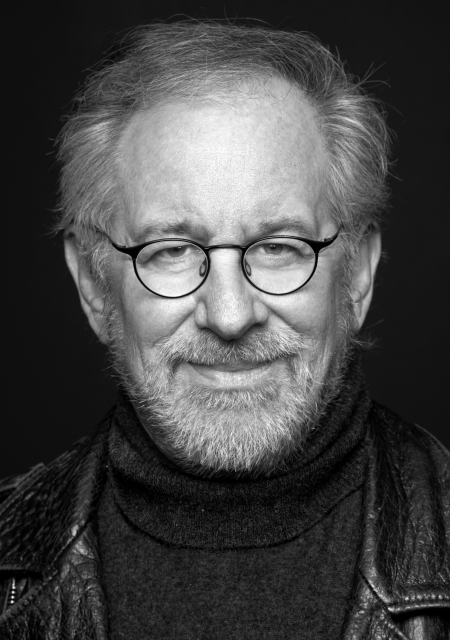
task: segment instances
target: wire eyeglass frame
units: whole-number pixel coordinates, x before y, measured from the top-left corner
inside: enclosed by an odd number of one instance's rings
[[[135,273],[139,281],[147,290],[156,295],[163,298],[174,299],[185,297],[197,291],[204,283],[209,275],[211,263],[209,254],[212,250],[221,249],[239,249],[241,252],[241,269],[247,281],[255,288],[260,291],[269,295],[280,296],[292,294],[304,287],[312,278],[317,268],[319,255],[320,250],[328,247],[336,240],[340,233],[342,227],[339,227],[337,231],[331,238],[327,238],[322,241],[316,241],[297,236],[287,235],[277,235],[265,236],[257,239],[246,245],[230,244],[222,244],[205,246],[195,241],[184,238],[163,238],[146,242],[130,247],[123,246],[116,243],[106,234],[113,247],[118,251],[131,257]],[[193,245],[202,250],[205,255],[207,262],[207,267],[201,283],[190,291],[181,295],[173,296],[168,296],[157,292],[151,289],[144,283],[139,274],[137,266],[137,259],[140,252],[147,246],[158,243],[168,241],[177,241],[187,243]],[[289,239],[302,241],[314,251],[315,261],[313,269],[307,280],[298,287],[291,291],[280,293],[273,293],[265,290],[257,286],[249,277],[246,271],[244,262],[246,253],[255,245],[262,241],[271,239],[275,240],[282,239]]]

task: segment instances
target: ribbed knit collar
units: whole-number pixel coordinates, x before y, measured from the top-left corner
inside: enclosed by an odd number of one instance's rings
[[[341,394],[331,405],[318,427],[311,435],[302,459],[289,473],[268,479],[228,481],[206,479],[189,475],[174,467],[155,446],[140,423],[132,405],[125,395],[121,395],[109,435],[109,476],[115,501],[126,520],[144,533],[164,543],[179,547],[213,549],[249,548],[274,545],[294,538],[323,518],[334,506],[362,484],[366,457],[363,442],[370,402],[365,386],[359,357],[349,366]]]

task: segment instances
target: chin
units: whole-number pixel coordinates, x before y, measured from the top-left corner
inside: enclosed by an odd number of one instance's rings
[[[265,477],[285,471],[301,454],[309,435],[320,419],[330,396],[330,388],[326,381],[329,372],[322,362],[315,362],[315,366],[308,366],[301,355],[291,359],[280,375],[263,383],[241,389],[215,389],[196,383],[186,384],[185,376],[177,374],[176,370],[167,377],[164,386],[160,374],[157,381],[154,367],[148,368],[145,378],[131,390],[141,421],[158,448],[170,459],[187,472],[205,476]]]
[[[162,347],[140,360],[139,369],[127,348],[122,329],[119,324],[111,350],[114,367],[131,399],[146,430],[163,454],[187,472],[205,476],[266,477],[281,472],[302,454],[309,435],[318,424],[330,401],[339,393],[346,362],[354,340],[353,332],[343,330],[337,339],[307,345],[295,331],[288,327],[280,331],[261,330],[249,332],[239,341],[224,341],[210,331],[199,332],[192,340],[171,336]],[[239,388],[221,388],[202,383],[201,376],[189,375],[189,368],[183,365],[193,361],[209,365],[221,362],[278,361],[286,364],[274,368],[275,375],[263,377],[257,383]]]

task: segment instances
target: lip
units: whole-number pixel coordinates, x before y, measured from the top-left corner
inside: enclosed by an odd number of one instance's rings
[[[199,377],[199,382],[204,385],[219,388],[225,388],[229,389],[253,386],[271,377],[281,363],[277,361],[265,363],[249,363],[227,364],[219,363],[212,365],[202,365],[189,362],[187,365],[191,370],[194,375]]]
[[[204,365],[192,363],[188,363],[196,367],[201,367],[211,369],[218,371],[230,371],[230,372],[251,370],[266,366],[272,363],[238,363],[234,364],[222,363],[218,363],[211,365]]]

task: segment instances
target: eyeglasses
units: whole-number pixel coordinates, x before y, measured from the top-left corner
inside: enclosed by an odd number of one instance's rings
[[[115,249],[131,257],[136,275],[143,286],[151,292],[163,298],[178,298],[186,296],[197,290],[207,279],[210,269],[210,252],[219,249],[239,249],[241,253],[241,265],[244,276],[250,284],[260,291],[273,295],[286,295],[299,290],[311,280],[317,268],[319,252],[333,243],[340,233],[340,227],[334,236],[323,241],[316,241],[288,235],[266,236],[246,245],[225,244],[205,246],[193,241],[180,238],[164,238],[129,247],[121,246],[109,239]]]

